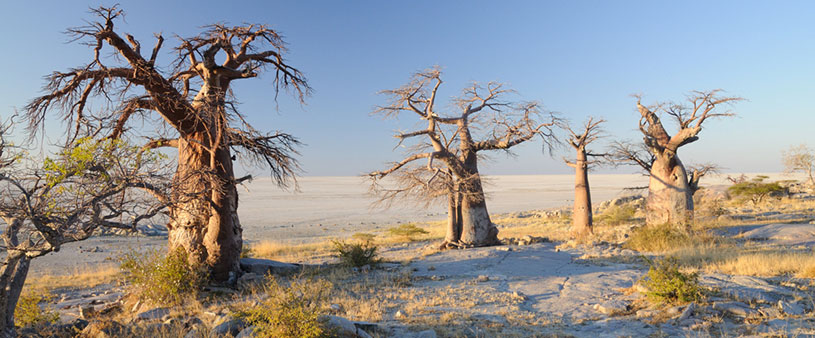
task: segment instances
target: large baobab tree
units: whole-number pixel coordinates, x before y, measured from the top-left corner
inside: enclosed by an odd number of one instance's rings
[[[564,123],[561,127],[569,133],[568,143],[576,152],[576,156],[574,160],[563,159],[567,165],[575,169],[575,196],[573,212],[573,223],[571,231],[572,236],[578,238],[582,238],[593,233],[593,223],[590,187],[588,177],[588,171],[590,166],[594,161],[589,159],[593,157],[605,156],[605,154],[596,154],[587,150],[587,146],[599,138],[602,132],[601,125],[606,120],[590,117],[584,124],[582,130],[575,131],[569,125]]]
[[[637,102],[637,108],[640,115],[639,129],[644,137],[642,146],[620,143],[616,143],[614,152],[617,160],[638,164],[650,174],[649,192],[646,202],[646,223],[651,225],[664,223],[688,225],[693,216],[693,193],[698,187],[698,180],[707,170],[698,170],[689,178],[686,169],[678,155],[679,148],[697,140],[703,124],[710,118],[733,116],[729,110],[722,111],[722,107],[742,99],[735,97],[721,96],[721,89],[703,92],[695,91],[688,95],[685,103],[668,102],[647,106],[642,105],[639,96]],[[673,118],[678,127],[678,131],[672,135],[668,134],[659,116],[667,116]]]
[[[169,173],[163,173],[164,164],[155,155],[117,140],[101,140],[81,139],[71,148],[64,150],[57,156],[38,164],[10,151],[2,141],[4,129],[0,133],[0,218],[6,226],[0,237],[0,248],[4,254],[0,268],[0,337],[14,337],[14,312],[33,259],[58,250],[63,244],[87,239],[99,228],[115,228],[135,231],[139,225],[159,221],[155,218],[169,204]]]
[[[292,90],[301,102],[311,91],[302,73],[284,61],[285,44],[277,32],[263,25],[229,26],[219,24],[207,26],[201,35],[179,39],[174,66],[161,69],[157,64],[164,41],[162,35],[156,35],[156,44],[145,57],[141,44],[133,35],[116,33],[113,25],[123,13],[115,7],[92,10],[101,20],[69,31],[78,40],[85,40],[93,51],[90,63],[65,72],[56,72],[49,76],[44,95],[33,100],[26,108],[32,129],[42,126],[49,112],[56,109],[63,119],[75,126],[69,133],[69,140],[83,133],[99,138],[134,139],[136,135],[148,137],[145,148],[169,147],[178,148],[173,198],[179,201],[170,208],[169,249],[183,248],[188,252],[192,264],[204,263],[209,267],[214,281],[234,281],[239,274],[239,260],[242,244],[242,229],[237,215],[238,197],[236,187],[243,179],[234,177],[233,162],[236,154],[252,163],[270,167],[273,179],[280,185],[286,185],[299,168],[293,157],[298,140],[288,134],[259,132],[249,125],[233,103],[230,86],[233,81],[257,77],[262,70],[271,70],[275,96],[280,86]],[[113,108],[91,110],[101,105]]]
[[[374,190],[387,199],[403,196],[410,196],[428,199],[445,196],[448,206],[448,222],[446,239],[442,247],[463,247],[492,245],[498,243],[498,229],[491,221],[487,208],[481,179],[478,169],[478,153],[484,151],[507,150],[538,135],[546,142],[552,137],[551,129],[555,120],[545,123],[537,123],[534,118],[541,113],[537,103],[510,103],[501,100],[509,91],[498,83],[490,83],[484,87],[474,84],[464,90],[461,96],[453,100],[457,113],[443,114],[437,110],[437,93],[442,83],[441,74],[437,68],[414,74],[411,82],[397,89],[383,91],[390,99],[390,104],[377,108],[376,113],[394,117],[406,112],[416,115],[419,119],[427,121],[426,127],[415,131],[398,133],[399,145],[408,140],[423,139],[410,148],[408,156],[387,169],[370,173]],[[380,184],[381,179],[390,176],[396,176],[395,184]],[[427,160],[426,165],[415,165],[418,160]]]

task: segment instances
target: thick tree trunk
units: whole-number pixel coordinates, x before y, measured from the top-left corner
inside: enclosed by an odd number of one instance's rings
[[[441,247],[445,249],[449,245],[456,245],[460,240],[462,231],[460,195],[457,191],[457,186],[450,191],[448,191],[448,221],[445,239]]]
[[[573,237],[578,238],[582,238],[592,233],[593,229],[592,211],[588,173],[587,157],[585,149],[578,149],[575,164],[575,196],[573,212],[573,223],[571,231]]]
[[[466,196],[462,200],[461,210],[462,232],[460,241],[467,246],[486,246],[498,244],[499,242],[497,237],[498,231],[497,227],[491,222],[487,209],[483,193],[472,192]]]
[[[12,251],[14,252],[8,252],[4,264],[0,269],[0,338],[16,337],[14,318],[14,312],[24,285],[30,265],[30,259],[26,257],[21,253]]]
[[[670,157],[660,156],[654,162],[650,173],[649,194],[646,201],[646,221],[647,225],[670,224],[688,226],[693,218],[693,203],[692,194],[684,166],[677,156]]]
[[[219,282],[234,282],[240,273],[239,262],[242,244],[242,230],[237,213],[238,197],[235,185],[230,151],[228,147],[222,146],[218,148],[213,159],[210,153],[200,145],[209,143],[203,132],[179,140],[178,151],[178,161],[176,197],[180,202],[170,208],[171,218],[169,225],[169,247],[171,251],[181,247],[189,254],[190,264],[206,264],[210,269],[212,280]]]

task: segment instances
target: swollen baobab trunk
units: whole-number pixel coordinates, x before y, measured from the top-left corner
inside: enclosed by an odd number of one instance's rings
[[[593,228],[593,221],[589,182],[588,177],[588,167],[585,149],[583,148],[577,150],[577,158],[575,162],[575,197],[573,211],[573,224],[571,230],[573,237],[580,238],[592,234]]]
[[[677,156],[669,158],[663,158],[657,157],[653,163],[650,174],[649,193],[646,202],[646,224],[664,224],[689,225],[693,217],[693,204],[692,191],[688,183],[688,179],[685,168]]]
[[[484,246],[493,245],[499,243],[497,235],[498,231],[497,227],[491,221],[487,208],[485,198],[480,180],[476,172],[475,177],[469,184],[474,185],[471,189],[462,199],[460,211],[461,215],[461,235],[460,242],[468,246]]]
[[[215,160],[201,144],[207,144],[207,137],[201,134],[190,136],[188,140],[181,138],[178,143],[178,155],[179,159],[176,177],[176,191],[178,203],[170,208],[171,220],[168,226],[170,251],[181,247],[188,253],[191,264],[205,264],[211,267],[212,279],[222,281],[234,281],[238,276],[240,267],[239,262],[242,244],[242,230],[237,213],[238,199],[230,153],[228,147],[219,147],[215,152]],[[215,162],[214,172],[206,173]]]

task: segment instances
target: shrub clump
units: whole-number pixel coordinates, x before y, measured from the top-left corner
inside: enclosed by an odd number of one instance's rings
[[[351,267],[361,267],[367,265],[377,265],[380,261],[377,251],[378,247],[369,241],[362,241],[355,243],[348,243],[338,240],[332,241],[334,254],[338,257],[343,265]]]
[[[396,227],[390,228],[387,231],[390,235],[396,237],[400,237],[408,241],[412,241],[416,240],[416,237],[430,233],[412,223],[406,223],[408,224],[403,224]]]
[[[651,252],[662,252],[670,250],[689,246],[693,244],[694,239],[690,231],[676,225],[665,223],[665,224],[641,226],[633,230],[628,239],[625,245],[627,248],[638,251]]]
[[[143,253],[132,251],[120,258],[120,267],[125,273],[126,280],[133,286],[138,297],[155,303],[172,305],[179,304],[186,299],[195,295],[208,278],[204,267],[190,267],[186,251],[180,248],[165,255],[156,250]]]
[[[649,266],[649,270],[646,276],[640,280],[647,290],[646,295],[651,302],[672,304],[675,303],[685,303],[698,300],[701,296],[697,273],[684,273],[679,270],[679,265],[676,258],[671,257],[654,261],[644,257]]]
[[[308,338],[327,337],[331,335],[323,326],[320,317],[323,312],[323,305],[332,287],[332,283],[322,280],[312,280],[292,281],[287,287],[278,282],[275,278],[270,276],[266,286],[266,292],[269,297],[257,305],[235,312],[233,316],[244,319],[248,324],[255,327],[253,332],[256,337],[264,338],[269,337],[298,337]]]
[[[633,219],[636,212],[636,208],[631,205],[622,205],[616,206],[610,206],[599,215],[596,218],[597,223],[612,226],[614,226],[630,222]]]
[[[20,327],[34,327],[58,322],[60,318],[58,313],[49,308],[42,308],[39,304],[43,302],[47,302],[51,300],[52,296],[45,292],[29,292],[21,295],[16,306],[14,314],[15,324]]]

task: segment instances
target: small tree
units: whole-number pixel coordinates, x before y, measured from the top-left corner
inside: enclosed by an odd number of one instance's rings
[[[437,68],[414,74],[411,82],[398,89],[382,91],[392,99],[388,105],[379,107],[375,112],[390,117],[395,117],[404,112],[414,113],[422,120],[427,120],[427,128],[409,132],[398,133],[399,145],[405,141],[424,136],[425,140],[408,149],[409,155],[385,170],[370,173],[372,191],[380,196],[383,201],[391,201],[402,197],[415,198],[428,204],[438,197],[447,197],[448,211],[447,234],[443,246],[462,247],[492,245],[498,243],[498,229],[490,220],[477,163],[480,151],[507,150],[540,134],[546,144],[553,137],[550,129],[554,124],[554,117],[548,123],[537,123],[534,118],[541,113],[538,104],[529,102],[519,103],[504,102],[501,98],[510,92],[499,83],[489,83],[486,87],[475,84],[465,89],[462,95],[453,101],[459,112],[452,115],[442,115],[436,108],[437,91],[442,83],[440,72]],[[395,176],[394,185],[381,184],[382,178]],[[427,159],[427,164],[423,166],[412,164],[421,159]],[[473,131],[481,131],[475,136]]]
[[[777,182],[764,182],[769,176],[760,175],[748,181],[746,180],[734,183],[733,185],[728,188],[728,193],[733,196],[738,196],[750,200],[755,205],[761,203],[765,197],[775,194],[782,194],[788,191]]]
[[[783,152],[783,161],[785,169],[785,172],[789,173],[801,171],[805,173],[808,179],[807,183],[811,186],[815,186],[815,178],[813,175],[813,171],[815,171],[815,151],[804,144],[800,144],[789,148],[788,150]]]
[[[741,98],[720,96],[721,90],[714,90],[706,92],[695,91],[688,95],[686,103],[667,102],[648,106],[642,105],[638,96],[637,107],[640,114],[639,129],[644,136],[641,146],[617,142],[614,146],[615,161],[635,164],[641,166],[650,175],[649,192],[646,202],[646,222],[650,225],[669,223],[685,225],[689,224],[693,216],[693,202],[692,195],[695,190],[692,186],[685,167],[678,157],[679,148],[690,143],[697,141],[704,122],[711,118],[734,116],[729,112],[721,112],[721,106],[741,100]],[[668,116],[674,119],[678,127],[678,131],[672,135],[668,134],[659,116]],[[696,183],[698,187],[698,174]]]
[[[14,311],[27,276],[32,259],[57,251],[65,244],[86,239],[101,227],[135,230],[140,224],[153,220],[168,204],[167,198],[169,185],[158,160],[159,156],[116,140],[95,141],[90,139],[79,139],[75,146],[64,149],[54,158],[47,158],[43,164],[37,165],[11,149],[3,140],[8,128],[1,128],[0,133],[0,178],[0,217],[5,224],[5,230],[0,236],[0,247],[6,252],[0,271],[0,337],[14,336]]]
[[[576,150],[576,158],[573,160],[564,159],[567,165],[575,169],[575,196],[573,214],[573,223],[571,231],[573,237],[580,238],[589,235],[593,232],[593,222],[590,189],[588,177],[589,166],[595,162],[588,159],[592,157],[605,156],[605,154],[595,154],[588,151],[586,147],[599,138],[602,132],[601,125],[606,120],[590,117],[583,126],[582,131],[575,132],[567,123],[562,124],[562,128],[566,130],[570,135],[568,141],[569,145]]]

